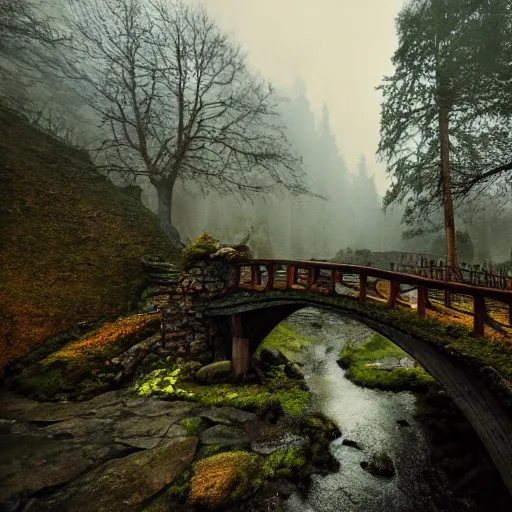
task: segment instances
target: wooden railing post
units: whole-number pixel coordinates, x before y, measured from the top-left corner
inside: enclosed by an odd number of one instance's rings
[[[361,304],[365,304],[366,300],[367,282],[367,275],[365,274],[360,274],[360,280],[359,299],[359,303]]]
[[[252,265],[251,268],[251,283],[253,288],[257,285],[261,284],[261,274],[259,269],[259,265]]]
[[[308,269],[307,288],[307,289],[311,289],[315,281],[315,268],[313,267],[309,267]]]
[[[287,270],[286,285],[286,289],[288,290],[292,289],[294,284],[295,284],[295,266],[288,265]]]
[[[390,282],[390,292],[389,296],[388,305],[389,307],[394,308],[396,304],[396,300],[398,296],[399,290],[399,284],[398,282],[394,280]]]
[[[426,309],[426,303],[428,300],[428,291],[427,287],[423,286],[419,286],[417,290],[417,313],[419,318],[423,318],[425,317]]]
[[[480,336],[484,335],[485,328],[486,306],[485,301],[485,297],[477,295],[473,297],[474,303],[474,327],[473,331],[475,335]]]
[[[235,288],[239,288],[241,276],[241,267],[239,266],[235,266],[234,285]]]
[[[246,374],[249,370],[250,353],[249,346],[249,340],[244,336],[242,319],[241,315],[232,315],[232,331],[233,335],[232,342],[232,371],[235,377],[239,377]]]
[[[272,290],[274,287],[275,276],[276,268],[274,264],[269,264],[265,267],[267,268],[268,278],[266,288],[267,292],[268,291]]]
[[[336,295],[336,287],[338,272],[334,269],[332,269],[331,272],[331,277],[329,291],[329,295],[334,296],[332,295]]]

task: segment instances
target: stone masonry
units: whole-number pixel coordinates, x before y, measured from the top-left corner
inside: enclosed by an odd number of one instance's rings
[[[159,311],[162,317],[162,344],[165,351],[187,360],[194,360],[206,364],[213,361],[213,340],[216,333],[214,326],[205,315],[205,310],[211,301],[227,293],[230,274],[230,268],[225,260],[217,260],[207,261],[201,260],[196,262],[173,284],[169,288],[168,298],[164,302],[159,304]]]

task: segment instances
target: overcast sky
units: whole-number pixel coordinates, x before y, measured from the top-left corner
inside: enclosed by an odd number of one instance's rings
[[[375,175],[378,190],[381,195],[386,189],[385,165],[374,160],[379,138],[380,94],[375,89],[383,76],[394,72],[390,60],[397,44],[394,20],[405,0],[202,0],[210,13],[224,30],[234,34],[248,55],[248,62],[279,88],[292,88],[296,76],[301,76],[307,85],[308,97],[317,116],[321,114],[322,104],[326,102],[330,111],[332,127],[338,141],[338,145],[351,171],[355,172],[359,153],[367,156],[370,169]]]

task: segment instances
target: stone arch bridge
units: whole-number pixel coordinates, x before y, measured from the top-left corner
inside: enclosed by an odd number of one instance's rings
[[[486,298],[511,307],[512,291],[439,280],[367,267],[311,261],[273,260],[250,260],[235,262],[211,260],[197,262],[173,284],[163,283],[168,300],[161,302],[163,344],[179,356],[206,362],[231,357],[234,374],[239,377],[249,370],[251,355],[271,330],[295,311],[307,307],[327,309],[360,322],[389,339],[419,362],[444,388],[464,414],[482,440],[508,488],[512,494],[512,402],[509,383],[493,369],[449,348],[409,313],[399,310],[404,303],[400,294],[401,285],[417,289],[417,307],[413,310],[419,318],[425,317],[430,291],[435,290],[450,294],[462,294],[473,300],[473,335],[483,337],[486,319]],[[384,299],[374,294],[376,280],[389,281],[389,295]],[[444,336],[449,337],[449,330],[444,330]]]

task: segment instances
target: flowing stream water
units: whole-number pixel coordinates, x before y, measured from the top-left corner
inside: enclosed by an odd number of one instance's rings
[[[461,503],[454,509],[449,491],[440,476],[433,470],[429,462],[429,449],[421,427],[414,417],[415,396],[408,392],[396,393],[360,388],[344,377],[344,372],[336,362],[339,353],[347,339],[367,338],[373,332],[359,323],[344,319],[336,314],[312,309],[304,309],[291,316],[288,320],[295,330],[314,337],[317,341],[301,355],[305,377],[312,394],[312,407],[314,411],[323,413],[336,422],[344,436],[331,444],[331,451],[340,463],[340,472],[322,476],[315,476],[306,498],[294,493],[288,501],[289,512],[356,512],[365,511],[416,512],[461,511]],[[375,477],[363,470],[359,464],[367,459],[376,451],[386,451],[395,463],[396,475],[390,479]],[[342,444],[344,438],[360,443],[361,450]],[[405,420],[410,426],[399,426],[397,420]]]

